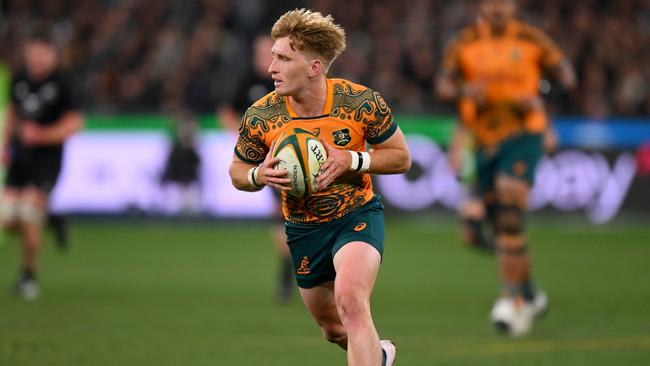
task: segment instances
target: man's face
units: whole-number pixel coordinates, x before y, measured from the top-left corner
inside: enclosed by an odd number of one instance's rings
[[[492,25],[497,26],[504,26],[514,15],[516,8],[514,0],[483,0],[480,5],[480,13],[483,19]]]
[[[278,94],[284,96],[294,96],[300,93],[303,88],[308,84],[314,60],[308,58],[305,53],[291,48],[289,37],[283,37],[276,40],[272,48],[273,60],[269,66],[268,71],[274,81],[275,89]]]
[[[271,52],[274,43],[273,39],[269,36],[259,36],[255,41],[253,47],[253,58],[254,65],[256,72],[261,76],[265,76],[268,69],[273,59]]]
[[[56,51],[53,46],[45,42],[39,41],[29,41],[25,47],[25,61],[28,74],[38,78],[47,76],[53,71],[56,65]]]

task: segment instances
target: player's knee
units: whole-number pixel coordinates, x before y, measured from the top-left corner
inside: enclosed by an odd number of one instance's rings
[[[46,215],[46,208],[36,203],[29,200],[22,200],[18,203],[16,212],[17,220],[24,223],[29,224],[38,225],[42,225],[45,219]]]
[[[364,316],[369,310],[369,306],[368,301],[361,296],[355,293],[355,291],[341,291],[336,294],[336,303],[339,314],[344,324],[347,323],[352,322]]]
[[[524,229],[524,212],[522,208],[516,205],[508,204],[510,205],[500,205],[498,209],[496,220],[496,232],[511,235],[518,235],[523,233]]]
[[[345,342],[347,337],[345,330],[341,324],[325,324],[321,326],[322,332],[327,341],[331,343],[340,344]]]
[[[497,245],[497,248],[496,248],[498,255],[505,256],[522,257],[528,255],[528,246],[524,243],[514,245],[502,245],[504,244]]]
[[[18,205],[17,201],[13,200],[5,200],[0,207],[0,219],[2,222],[2,226],[6,228],[13,226],[19,219],[18,209]]]

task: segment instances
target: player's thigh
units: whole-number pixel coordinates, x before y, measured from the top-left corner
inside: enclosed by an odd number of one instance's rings
[[[318,226],[303,225],[290,223],[285,223],[285,231],[287,238],[287,242],[293,263],[295,276],[298,287],[302,289],[309,289],[334,280],[336,275],[332,261],[331,252],[336,236],[336,228],[330,223]]]
[[[336,306],[334,292],[334,281],[330,281],[310,288],[299,288],[300,294],[305,305],[316,321],[322,328],[333,324],[340,324],[339,317]]]
[[[531,187],[534,181],[536,168],[543,154],[542,141],[542,136],[539,134],[525,134],[508,139],[503,142],[500,149],[496,167],[497,177],[502,176],[508,176],[524,182]]]
[[[335,282],[335,292],[340,306],[342,301],[358,299],[365,301],[369,299],[373,289],[380,266],[381,260],[381,255],[375,246],[365,242],[359,241],[354,241],[346,244],[338,250],[334,258],[334,264],[337,274]]]
[[[30,185],[23,188],[20,193],[20,198],[21,204],[26,204],[45,209],[47,206],[49,196],[49,192],[43,190],[38,187]]]

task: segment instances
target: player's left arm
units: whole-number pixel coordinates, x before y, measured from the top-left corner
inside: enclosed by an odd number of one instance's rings
[[[575,88],[576,84],[576,75],[570,61],[555,42],[541,30],[532,29],[531,31],[537,43],[541,50],[541,58],[540,62],[542,67],[548,71],[553,78],[560,82],[565,89],[570,90]]]
[[[371,122],[366,125],[365,132],[365,140],[371,147],[368,152],[336,149],[327,143],[323,142],[328,154],[327,160],[321,167],[321,171],[316,181],[319,190],[325,188],[340,176],[349,171],[361,173],[380,174],[396,174],[405,173],[411,166],[410,154],[403,133],[394,121],[390,109],[382,97],[377,92],[373,92],[370,103],[373,107],[373,117]]]
[[[403,132],[397,127],[393,134],[389,138],[382,142],[371,146],[368,152],[359,152],[348,150],[338,149],[323,141],[328,154],[327,161],[322,165],[320,174],[316,179],[318,190],[321,190],[325,188],[340,176],[349,171],[356,171],[374,174],[399,174],[407,172],[410,168],[411,164],[410,152],[409,152]],[[363,159],[368,159],[367,168],[362,170],[358,168],[363,165]],[[362,153],[365,157],[353,162],[353,156],[357,156],[357,160]]]

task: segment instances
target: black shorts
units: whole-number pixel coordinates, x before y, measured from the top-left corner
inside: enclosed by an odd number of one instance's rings
[[[62,157],[58,154],[32,154],[24,153],[15,155],[10,163],[7,173],[5,184],[9,188],[21,189],[29,187],[33,187],[38,189],[45,193],[50,193],[54,187],[58,178],[61,169]]]

